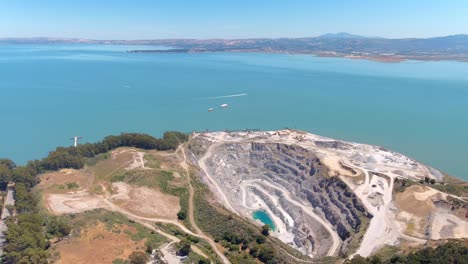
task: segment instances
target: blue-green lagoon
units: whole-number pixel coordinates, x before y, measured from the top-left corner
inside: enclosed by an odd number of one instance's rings
[[[338,58],[322,58],[306,55],[245,53],[161,54],[127,53],[127,50],[147,47],[100,45],[24,45],[0,45],[0,110],[2,125],[0,131],[0,157],[10,157],[20,164],[29,160],[43,157],[57,146],[72,145],[71,136],[83,136],[83,142],[100,140],[106,135],[124,132],[142,132],[158,136],[167,130],[216,130],[253,128],[268,129],[295,128],[334,138],[380,145],[405,154],[455,176],[468,179],[468,62],[418,62],[386,63]],[[220,104],[230,104],[229,108],[221,109]]]
[[[262,210],[258,210],[253,212],[252,216],[254,220],[259,220],[264,224],[268,225],[271,229],[273,231],[277,230],[276,229],[274,222],[266,211]]]

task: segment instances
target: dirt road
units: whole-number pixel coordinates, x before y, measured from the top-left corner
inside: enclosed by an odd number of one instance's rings
[[[231,204],[226,196],[223,191],[209,173],[205,163],[208,158],[211,157],[213,148],[222,144],[223,144],[223,142],[220,142],[210,145],[205,154],[198,162],[198,164],[201,169],[205,174],[210,183],[216,190],[216,191],[222,199],[223,201],[223,205],[229,210],[234,213],[238,214],[237,212]]]
[[[216,243],[201,230],[196,223],[194,215],[194,190],[192,184],[191,186],[191,181],[189,171],[189,166],[187,163],[187,159],[185,154],[184,145],[181,145],[178,149],[180,149],[183,159],[180,164],[185,171],[189,186],[189,201],[188,210],[189,220],[191,225],[195,230],[195,231],[200,237],[209,242],[209,243],[218,256],[222,261],[222,262],[226,264],[230,262],[219,249]]]

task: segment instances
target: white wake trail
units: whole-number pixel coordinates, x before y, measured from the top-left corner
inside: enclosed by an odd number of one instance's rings
[[[204,100],[219,99],[224,98],[239,97],[248,95],[245,93],[243,93],[241,94],[226,95],[222,96],[211,97],[205,98],[199,98],[199,100]]]

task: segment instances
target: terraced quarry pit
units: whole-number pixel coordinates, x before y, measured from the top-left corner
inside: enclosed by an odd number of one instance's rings
[[[443,177],[440,172],[400,154],[376,146],[340,141],[298,131],[285,130],[268,132],[219,132],[195,134],[189,143],[190,157],[191,161],[200,167],[203,182],[208,185],[219,201],[229,210],[251,220],[252,214],[259,210],[265,211],[271,218],[276,228],[271,234],[307,255],[315,257],[359,254],[367,257],[384,245],[397,245],[403,241],[418,244],[425,243],[426,239],[406,233],[406,223],[397,219],[398,206],[394,203],[393,186],[395,179],[409,179],[417,181],[426,177],[439,181]],[[458,232],[465,227],[466,219],[458,219],[454,228],[458,237],[468,237],[468,231]],[[449,218],[456,217],[451,212],[447,212]]]

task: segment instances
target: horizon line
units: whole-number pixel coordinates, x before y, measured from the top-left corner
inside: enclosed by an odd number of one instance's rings
[[[372,39],[386,39],[390,40],[405,39],[427,39],[448,37],[455,36],[468,36],[468,33],[459,33],[455,34],[445,35],[426,37],[403,37],[395,38],[376,36],[367,36],[344,32],[339,32],[335,33],[327,33],[315,36],[279,37],[256,37],[224,38],[220,37],[204,38],[186,38],[182,37],[152,38],[121,39],[114,39],[78,37],[57,37],[45,36],[23,37],[0,37],[0,40],[12,40],[16,39],[20,40],[35,39],[64,40],[85,41],[143,41],[166,40],[235,40],[258,39],[295,39],[314,38],[318,38],[323,37],[327,35],[336,35],[343,34],[352,35],[357,38]],[[352,37],[346,37],[342,39],[352,39]]]

